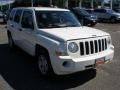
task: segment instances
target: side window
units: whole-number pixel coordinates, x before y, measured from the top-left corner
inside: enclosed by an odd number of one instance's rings
[[[22,10],[17,10],[15,15],[14,20],[15,22],[19,23],[22,12]]]
[[[31,29],[35,29],[34,28],[33,20],[32,13],[31,11],[24,11],[23,14],[21,24],[23,28]]]
[[[13,20],[15,12],[15,10],[12,10],[10,14],[9,20]]]

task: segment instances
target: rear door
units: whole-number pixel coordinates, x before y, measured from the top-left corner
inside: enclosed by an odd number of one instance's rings
[[[21,43],[20,42],[21,38],[20,37],[20,33],[19,35],[20,31],[20,21],[22,13],[22,10],[21,9],[17,9],[15,13],[13,21],[10,23],[10,25],[13,29],[11,30],[13,30],[13,34],[15,42],[19,47]]]
[[[109,13],[108,15],[107,10],[103,9],[102,9],[101,13],[101,17],[104,19],[108,19],[109,17]]]
[[[102,9],[97,9],[94,11],[97,16],[99,19],[103,18],[102,14],[103,15]]]
[[[13,38],[15,44],[19,44],[18,43],[20,39],[19,36],[19,29],[18,31],[19,26],[19,22],[21,17],[22,11],[22,10],[13,9],[11,12],[9,19],[7,23],[8,31],[9,29],[12,35],[12,39]]]

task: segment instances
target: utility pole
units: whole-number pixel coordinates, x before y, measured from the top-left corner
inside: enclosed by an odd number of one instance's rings
[[[65,8],[68,8],[68,2],[69,4],[68,0],[66,0],[65,4]]]
[[[104,8],[104,1],[102,1],[101,4],[101,8]]]
[[[93,10],[94,6],[94,0],[92,0],[91,3],[91,7]]]
[[[79,7],[82,8],[82,0],[79,0]]]
[[[52,6],[52,0],[49,1],[50,7]]]
[[[110,3],[110,8],[113,9],[113,0],[111,0]]]
[[[9,10],[11,8],[11,4],[9,2]]]
[[[31,7],[33,7],[33,0],[31,0]]]

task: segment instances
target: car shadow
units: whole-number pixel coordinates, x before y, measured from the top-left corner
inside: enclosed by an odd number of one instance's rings
[[[57,90],[63,90],[67,89],[74,88],[83,84],[96,77],[96,70],[89,70],[73,74],[72,75],[58,76],[55,78],[50,79],[46,79],[41,77],[39,71],[37,67],[37,63],[38,62],[34,61],[34,58],[30,56],[21,50],[17,48],[16,50],[10,50],[7,44],[2,44],[4,45],[0,45],[0,73],[2,76],[8,83],[11,87],[17,90]]]

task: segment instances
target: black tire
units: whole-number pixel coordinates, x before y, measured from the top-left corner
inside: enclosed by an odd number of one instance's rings
[[[110,20],[111,23],[116,23],[117,22],[116,17],[111,17]]]
[[[10,33],[8,33],[8,44],[10,48],[10,49],[14,49],[15,47],[15,46],[14,42]]]
[[[39,53],[37,57],[38,63],[38,67],[40,71],[40,74],[44,77],[50,77],[54,76],[54,72],[52,68],[49,56],[47,52],[41,52],[43,53]]]

